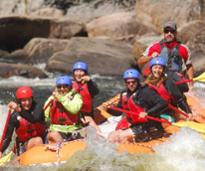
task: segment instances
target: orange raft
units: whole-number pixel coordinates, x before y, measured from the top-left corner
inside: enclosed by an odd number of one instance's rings
[[[85,141],[81,139],[82,140],[77,140],[63,143],[59,149],[60,150],[54,151],[48,150],[46,149],[46,145],[38,146],[32,148],[21,155],[18,158],[20,165],[27,165],[44,164],[49,163],[62,162],[67,160],[77,152],[84,150],[87,146]],[[164,143],[168,138],[163,137],[158,139],[149,141],[150,142],[134,143],[120,144],[117,148],[118,153],[119,152],[127,152],[131,154],[142,153],[152,153],[154,152],[153,147],[160,144]],[[105,107],[108,105],[116,104],[119,98],[119,95],[104,103],[96,109],[98,110],[97,114],[97,118],[100,118],[97,123],[101,123],[111,116],[110,114],[106,112]],[[188,102],[192,108],[196,105],[199,105],[199,101],[195,96],[191,95],[187,95],[187,98]],[[180,128],[176,126],[171,125],[165,128],[165,130],[169,133],[173,133],[177,132]],[[196,107],[193,112],[197,113],[197,112],[201,113],[202,108],[201,107],[198,111]],[[205,111],[204,107],[203,110]]]

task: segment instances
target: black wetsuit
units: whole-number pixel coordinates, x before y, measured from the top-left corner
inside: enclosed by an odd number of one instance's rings
[[[22,108],[22,111],[20,113],[14,112],[11,115],[6,132],[3,143],[2,147],[1,152],[4,152],[5,150],[9,145],[11,141],[12,136],[15,129],[18,129],[20,124],[17,118],[19,116],[20,116],[28,121],[32,123],[36,123],[36,122],[40,123],[44,123],[44,119],[43,104],[38,104],[33,100],[32,106],[30,110],[28,111],[27,111]],[[18,140],[18,137],[17,138]]]

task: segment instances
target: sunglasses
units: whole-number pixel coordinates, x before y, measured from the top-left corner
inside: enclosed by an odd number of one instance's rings
[[[57,87],[58,89],[63,88],[68,88],[70,86],[68,85],[57,85]]]
[[[127,85],[131,84],[135,84],[137,82],[135,81],[126,81],[126,84],[129,84]]]
[[[164,33],[166,33],[166,34],[170,32],[171,33],[173,34],[176,33],[176,30],[175,30],[168,28],[169,29],[164,29]]]

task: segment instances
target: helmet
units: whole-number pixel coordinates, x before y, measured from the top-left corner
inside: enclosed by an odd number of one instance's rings
[[[33,97],[33,92],[31,88],[32,87],[26,86],[21,86],[23,87],[19,87],[16,91],[16,98],[18,99],[29,98]]]
[[[78,69],[83,70],[86,72],[88,72],[88,64],[82,61],[77,61],[79,62],[74,63],[72,69],[73,73],[74,71],[74,70]]]
[[[160,56],[153,58],[150,62],[150,67],[151,69],[153,65],[160,65],[166,67],[167,65],[167,60],[164,58]]]
[[[124,72],[123,77],[125,79],[131,78],[135,79],[139,79],[140,77],[140,73],[135,69],[128,69]]]
[[[66,85],[70,86],[72,84],[72,80],[71,77],[67,76],[68,75],[65,75],[57,77],[56,82],[57,87],[59,85]]]

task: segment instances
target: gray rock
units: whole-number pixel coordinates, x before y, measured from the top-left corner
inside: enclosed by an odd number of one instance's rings
[[[67,47],[65,51],[59,52],[53,55],[48,61],[46,69],[52,72],[57,72],[57,71],[66,73],[71,72],[72,64],[78,60],[82,60],[86,61],[89,65],[89,69],[90,73],[100,74],[107,75],[121,75],[124,70],[130,67],[129,65],[133,58],[132,51],[132,47],[128,44],[121,42],[114,41],[110,40],[97,39],[81,38],[72,38],[70,43]]]

